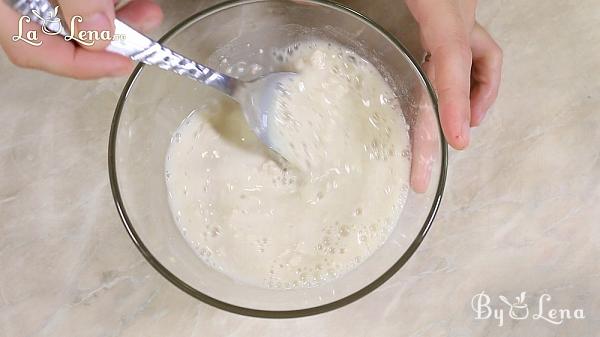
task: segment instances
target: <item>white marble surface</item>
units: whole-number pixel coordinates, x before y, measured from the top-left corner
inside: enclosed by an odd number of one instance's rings
[[[482,0],[478,18],[495,35],[505,51],[504,80],[498,102],[482,127],[474,131],[473,145],[467,152],[451,152],[449,177],[444,201],[434,227],[417,253],[401,271],[375,293],[343,309],[315,317],[291,320],[266,320],[243,317],[217,310],[198,302],[171,285],[148,265],[127,237],[113,205],[107,174],[107,140],[113,109],[124,80],[82,82],[14,68],[0,55],[0,337],[35,336],[506,336],[597,336],[600,326],[600,31],[600,3],[596,0],[546,1]],[[495,320],[475,320],[470,298],[483,290],[494,296],[502,294],[512,298],[527,290],[526,303],[537,313],[539,297],[546,292],[553,297],[548,307],[583,309],[586,318],[554,325],[542,320],[506,320],[501,328]],[[414,23],[407,24],[405,9],[391,0],[360,1],[353,2],[418,49]],[[163,1],[167,19],[162,31],[194,9],[208,5],[206,1]],[[496,297],[493,301],[497,308],[504,308]]]

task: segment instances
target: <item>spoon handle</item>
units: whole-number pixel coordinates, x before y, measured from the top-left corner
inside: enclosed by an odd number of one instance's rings
[[[175,52],[146,36],[116,18],[114,22],[115,29],[112,40],[106,50],[118,54],[125,56],[133,60],[174,72],[210,86],[232,97],[239,84],[237,80],[196,62]],[[39,24],[47,31],[62,35],[68,38],[72,34],[65,29],[65,27],[58,15],[56,8],[47,0],[5,0],[9,5],[22,15]]]
[[[141,62],[150,65],[154,65],[166,70],[169,70],[215,88],[223,92],[228,95],[233,96],[238,80],[220,73],[208,67],[198,63],[182,55],[175,52],[141,33],[116,18],[114,21],[115,29],[114,35],[120,38],[115,39],[108,45],[107,50],[130,58],[135,61]]]

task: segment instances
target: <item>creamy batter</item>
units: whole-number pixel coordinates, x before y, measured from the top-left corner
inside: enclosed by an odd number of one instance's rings
[[[166,179],[171,208],[178,227],[189,244],[206,263],[239,281],[263,287],[278,288],[313,287],[338,277],[357,266],[383,244],[396,224],[407,195],[410,160],[408,130],[396,97],[382,76],[374,66],[353,52],[338,45],[322,41],[308,41],[274,53],[274,58],[299,74],[292,80],[282,84],[275,114],[269,120],[270,138],[275,147],[287,160],[283,160],[266,149],[249,129],[237,104],[226,97],[215,100],[193,112],[174,133],[166,162]]]

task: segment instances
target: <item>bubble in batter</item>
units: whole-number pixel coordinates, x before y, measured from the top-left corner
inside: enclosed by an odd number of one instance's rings
[[[363,262],[384,243],[395,226],[407,196],[410,164],[408,131],[396,96],[377,69],[354,52],[334,43],[312,39],[272,53],[273,59],[299,74],[292,80],[282,84],[274,115],[269,117],[269,137],[287,161],[276,159],[248,128],[236,103],[226,97],[198,109],[187,118],[175,132],[167,156],[165,173],[170,205],[177,225],[188,243],[207,264],[239,281],[263,287],[286,289],[302,287],[313,287],[341,276]],[[238,64],[231,71],[256,71],[258,65]]]

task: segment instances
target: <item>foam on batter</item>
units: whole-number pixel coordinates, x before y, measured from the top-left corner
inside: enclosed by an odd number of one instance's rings
[[[289,161],[281,161],[271,154],[249,129],[236,103],[225,96],[194,111],[174,133],[166,162],[166,179],[171,208],[178,227],[189,244],[206,263],[239,281],[270,288],[312,287],[341,276],[361,263],[383,244],[395,226],[408,192],[410,161],[408,129],[393,91],[375,67],[352,51],[333,43],[315,40],[296,44],[273,54],[273,58],[299,74],[293,80],[281,84],[281,93],[276,111],[269,121],[270,136],[278,151]]]

